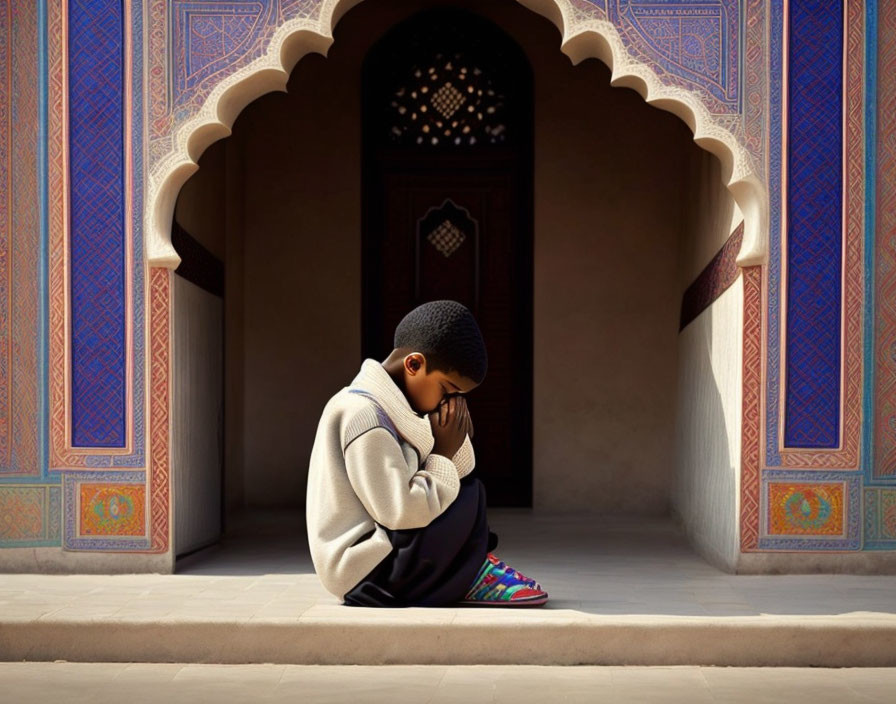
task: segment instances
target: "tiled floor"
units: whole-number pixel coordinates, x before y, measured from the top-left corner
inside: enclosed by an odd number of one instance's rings
[[[196,665],[127,663],[0,663],[3,701],[18,704],[54,702],[101,704],[181,703],[278,702],[376,704],[437,704],[462,703],[551,704],[558,702],[658,703],[717,704],[742,702],[751,704],[805,702],[816,704],[845,704],[856,702],[890,704],[896,687],[896,669],[645,667],[430,666]]]

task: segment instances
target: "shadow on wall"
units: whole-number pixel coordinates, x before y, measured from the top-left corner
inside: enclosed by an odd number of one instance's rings
[[[687,534],[694,548],[711,563],[727,571],[733,571],[736,565],[738,546],[738,489],[740,414],[740,335],[743,275],[739,274],[735,282],[712,304],[682,330],[679,339],[679,357],[675,454],[676,474],[672,497],[673,514]]]

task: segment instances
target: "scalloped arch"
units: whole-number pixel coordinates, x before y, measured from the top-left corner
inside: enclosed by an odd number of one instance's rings
[[[316,52],[325,56],[333,42],[332,30],[343,15],[362,0],[324,0],[318,20],[298,19],[287,21],[277,29],[265,53],[246,66],[223,79],[211,92],[199,112],[176,127],[170,151],[151,166],[147,186],[145,216],[146,254],[149,265],[176,268],[181,261],[171,242],[171,222],[177,195],[185,182],[198,168],[198,158],[210,144],[231,134],[231,126],[242,109],[261,95],[273,91],[285,91],[289,76],[296,63],[306,54]],[[607,20],[576,21],[569,0],[517,0],[521,4],[552,21],[563,34],[560,49],[574,65],[589,57],[596,57],[611,69],[611,85],[632,88],[649,104],[672,113],[684,121],[692,132],[694,142],[720,159],[724,181],[744,216],[744,237],[737,261],[740,267],[764,263],[767,246],[768,197],[766,184],[757,176],[750,155],[732,132],[716,122],[694,93],[685,89],[663,85],[651,67],[630,57],[615,27]]]

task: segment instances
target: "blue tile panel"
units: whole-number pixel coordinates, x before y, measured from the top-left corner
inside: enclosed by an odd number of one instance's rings
[[[836,448],[839,442],[841,306],[842,170],[842,121],[843,3],[826,0],[792,0],[789,4],[789,25],[787,176],[787,308],[786,337],[785,446],[796,448]]]
[[[120,0],[71,0],[69,7],[69,94],[71,234],[71,344],[72,444],[77,447],[121,447],[125,446],[126,390],[125,299],[125,195],[123,6]]]

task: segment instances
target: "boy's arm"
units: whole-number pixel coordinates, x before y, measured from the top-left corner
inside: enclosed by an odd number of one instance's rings
[[[470,473],[475,468],[475,456],[469,435],[467,434],[461,446],[451,459],[457,469],[458,478],[462,478]]]
[[[350,441],[344,449],[345,466],[350,483],[365,508],[376,522],[392,530],[415,528],[426,526],[446,509],[457,497],[460,486],[457,468],[449,458],[436,454],[429,455],[422,469],[410,471],[399,443],[387,428],[378,426],[362,433]]]

